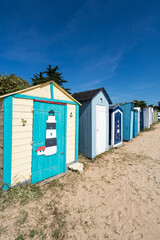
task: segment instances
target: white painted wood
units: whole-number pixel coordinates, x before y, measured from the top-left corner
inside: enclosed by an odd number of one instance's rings
[[[135,109],[138,111],[137,116],[137,131],[139,134],[140,130],[140,116],[141,108],[139,107],[134,107],[134,109]]]
[[[29,179],[31,175],[32,150],[32,135],[33,115],[33,111],[32,113],[33,105],[33,100],[27,99],[13,98],[13,118],[12,125],[13,129],[12,136],[12,164],[11,181],[11,185],[15,185],[19,182],[17,181],[22,182]],[[22,118],[28,121],[25,126],[23,126],[22,119]]]
[[[49,85],[45,85],[44,87],[44,85],[40,86],[39,87],[34,89],[28,90],[25,92],[21,94],[23,94],[31,96],[34,96],[46,98],[51,98],[50,83]]]
[[[100,154],[106,151],[106,106],[104,106],[96,105],[96,155]]]
[[[73,101],[71,98],[61,91],[58,87],[54,85],[53,90],[54,94],[54,98],[58,100],[64,100],[69,101]]]
[[[76,127],[75,129],[76,125],[76,106],[72,104],[67,104],[67,158],[66,156],[67,160],[66,159],[67,164],[68,164],[75,161],[75,135]],[[70,116],[71,112],[73,116],[71,118]]]

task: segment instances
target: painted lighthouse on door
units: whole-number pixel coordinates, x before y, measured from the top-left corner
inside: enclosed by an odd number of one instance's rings
[[[51,110],[49,112],[48,120],[45,122],[47,123],[46,130],[46,135],[45,146],[41,146],[37,148],[36,153],[37,151],[37,155],[42,155],[49,156],[57,153],[57,146],[56,129],[56,123],[57,121],[55,119],[54,112],[55,111]]]

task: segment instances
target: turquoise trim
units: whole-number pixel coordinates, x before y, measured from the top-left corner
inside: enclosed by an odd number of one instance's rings
[[[43,98],[34,96],[30,96],[21,94],[17,94],[13,95],[13,97],[18,98],[29,99],[38,100],[42,100],[51,101],[49,100],[53,101],[53,99],[47,98]],[[69,104],[78,104],[75,102],[62,100],[58,100],[54,99],[54,102],[57,102]]]
[[[3,186],[4,184],[3,190],[5,190],[9,188],[10,185],[11,187],[11,176],[12,150],[12,96],[10,96],[4,98],[4,138],[3,155]]]
[[[79,106],[80,105],[76,104],[76,124],[75,139],[75,161],[78,161],[78,151],[79,137]]]
[[[64,128],[65,135],[64,150],[64,157],[65,161],[64,168],[64,172],[66,172],[67,166],[67,105],[65,105],[65,114],[64,112],[65,118],[64,122],[65,126],[65,130]]]
[[[53,87],[53,83],[50,83],[50,87],[51,95],[51,99],[54,99],[54,94]]]

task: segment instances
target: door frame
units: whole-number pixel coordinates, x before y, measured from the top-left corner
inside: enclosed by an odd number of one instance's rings
[[[117,109],[117,110],[112,112],[111,121],[112,121],[111,136],[111,147],[116,147],[122,144],[123,138],[123,115],[122,111],[119,110],[121,109]],[[118,112],[120,112],[121,116],[121,142],[120,142],[116,144],[115,143],[115,114]]]
[[[67,164],[66,166],[67,154],[67,103],[59,102],[50,101],[44,100],[40,100],[34,99],[33,102],[33,127],[32,132],[34,132],[34,106],[34,102],[37,102],[57,105],[64,105],[64,119],[65,117],[64,132],[64,157],[63,170],[65,170],[61,173],[66,172]],[[32,182],[32,175],[33,159],[33,141],[34,133],[32,135],[32,156],[31,171],[31,184]],[[58,176],[59,174],[58,175],[54,175],[54,176]],[[41,180],[43,181],[46,179]]]
[[[106,151],[107,143],[107,109],[105,105],[102,105],[96,104],[96,124],[95,129],[96,133],[96,156],[104,152],[98,153],[97,152],[98,152],[97,149],[97,107],[101,107],[105,108],[106,121],[105,122],[105,132],[104,130],[105,134],[105,149],[104,153]]]

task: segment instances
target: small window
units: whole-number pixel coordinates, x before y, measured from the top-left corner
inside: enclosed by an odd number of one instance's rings
[[[50,143],[54,142],[52,141],[51,139]]]
[[[52,126],[49,128],[52,129]]]
[[[52,136],[52,133],[50,133],[50,136]]]

